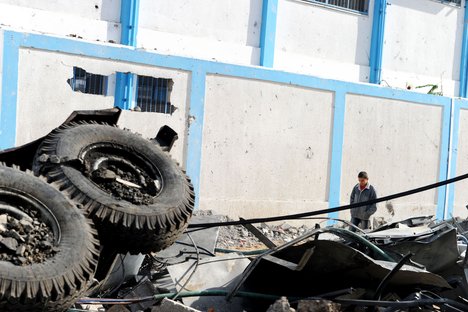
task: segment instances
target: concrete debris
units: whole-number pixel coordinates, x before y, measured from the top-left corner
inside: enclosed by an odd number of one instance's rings
[[[90,177],[101,189],[113,195],[116,199],[125,200],[138,205],[149,205],[153,203],[154,197],[157,193],[155,181],[144,171],[136,167],[129,170],[125,171],[113,165],[108,165],[106,168],[104,165],[98,169],[91,172]],[[95,155],[91,155],[96,159],[102,156],[98,153]]]
[[[53,256],[58,250],[54,245],[55,238],[52,229],[42,221],[38,211],[32,210],[25,211],[16,213],[19,216],[8,216],[5,214],[0,215],[0,260],[4,261],[8,261],[16,265],[29,265],[35,263],[40,263]],[[28,217],[23,217],[23,214],[30,216]]]
[[[297,309],[292,309],[289,302],[286,297],[282,297],[271,305],[266,312],[341,312],[341,305],[328,300],[315,299],[303,300],[298,301],[297,305]]]
[[[298,303],[297,312],[340,312],[341,310],[341,305],[336,303],[334,303],[328,300],[300,300]]]
[[[202,312],[199,310],[197,310],[184,305],[178,302],[166,298],[165,297],[159,305],[152,308],[151,312]]]
[[[285,297],[281,297],[281,298],[271,305],[266,312],[295,312],[296,310],[290,307],[290,305],[288,299]]]
[[[124,299],[150,298],[140,303],[126,305],[130,312],[150,310],[154,312],[175,311],[241,311],[296,312],[383,311],[390,302],[396,306],[384,311],[456,311],[450,308],[455,306],[458,311],[468,311],[468,306],[463,298],[468,298],[468,264],[464,257],[468,246],[468,223],[457,219],[435,223],[431,217],[419,217],[387,224],[371,232],[353,232],[345,228],[336,226],[320,227],[293,226],[285,222],[276,225],[256,224],[252,227],[234,226],[223,227],[215,228],[193,232],[190,236],[184,235],[176,244],[164,251],[145,257],[146,269],[140,271],[134,281],[121,286],[116,297]],[[227,218],[204,211],[196,212],[195,223],[218,222]],[[156,300],[152,295],[164,294],[171,298],[176,294],[182,294],[175,300],[165,299]],[[121,272],[113,274],[118,277]]]
[[[227,249],[232,248],[236,249],[249,248],[257,248],[264,247],[264,244],[251,233],[242,226],[228,226],[226,227],[221,227],[219,231],[218,247]],[[288,242],[298,237],[310,229],[305,225],[298,227],[294,227],[287,223],[283,223],[278,225],[268,225],[264,223],[254,225],[267,237],[267,238],[276,244],[280,244]],[[223,217],[223,221],[233,221],[227,217]]]

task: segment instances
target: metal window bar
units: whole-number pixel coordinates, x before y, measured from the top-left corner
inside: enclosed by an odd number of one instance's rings
[[[168,114],[172,114],[170,99],[171,85],[171,79],[158,78],[139,75],[137,81],[137,104],[143,112],[152,112]]]
[[[107,76],[89,73],[83,69],[78,67],[73,67],[73,77],[70,84],[73,91],[78,91],[83,93],[101,95],[106,95],[107,83]]]
[[[459,6],[461,5],[461,0],[442,0],[442,2],[446,2],[453,3]]]
[[[369,0],[308,0],[306,1],[312,2],[316,2],[330,5],[340,7],[351,10],[360,12],[364,12],[367,13],[368,11],[368,6]],[[459,0],[450,0],[453,1],[461,1]]]

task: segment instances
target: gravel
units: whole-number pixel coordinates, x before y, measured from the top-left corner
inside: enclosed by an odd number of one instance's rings
[[[107,168],[101,168],[92,172],[92,180],[104,190],[109,193],[115,198],[121,200],[125,200],[137,205],[149,205],[153,203],[154,197],[158,191],[158,181],[151,179],[144,171],[139,171],[139,174],[135,174],[131,172],[122,170],[112,165]],[[128,185],[127,185],[121,181],[126,181]],[[134,185],[138,187],[128,186],[130,185]]]
[[[217,248],[232,249],[258,249],[267,248],[243,226],[223,226],[219,228],[219,233],[217,243]],[[263,234],[276,244],[282,244],[290,241],[304,234],[309,228],[305,225],[295,227],[285,222],[281,224],[268,224],[264,223],[258,224],[254,224]],[[198,210],[193,214],[198,216],[213,215],[212,211],[206,210]],[[235,221],[226,216],[223,216],[221,222],[230,221]]]
[[[40,221],[39,216],[37,211],[28,211],[27,214],[32,217],[29,219],[24,218],[20,219],[4,214],[0,214],[0,261],[8,261],[16,265],[22,266],[29,265],[36,263],[40,263],[54,256],[58,250],[54,245],[54,235],[51,229],[45,223]]]

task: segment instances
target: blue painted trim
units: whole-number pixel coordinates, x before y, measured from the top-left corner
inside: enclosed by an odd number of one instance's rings
[[[136,74],[116,72],[116,82],[115,95],[114,106],[127,110],[132,109],[133,107],[134,91],[133,93],[134,85],[134,80],[136,80]]]
[[[2,66],[3,70],[2,81],[2,87],[0,117],[0,149],[5,149],[15,146],[16,138],[16,117],[17,113],[18,79],[19,49],[19,37],[13,33],[4,32],[3,55],[3,59]]]
[[[263,0],[262,15],[261,31],[260,38],[260,65],[267,67],[273,67],[274,61],[276,31],[277,18],[278,0]]]
[[[329,189],[329,207],[332,208],[340,206],[341,184],[342,162],[344,135],[345,110],[346,98],[346,93],[339,90],[335,92],[334,101],[333,126],[332,133],[332,142],[331,157]],[[331,218],[338,218],[340,213],[334,212],[327,215]],[[329,222],[329,224],[333,224],[335,222]]]
[[[139,12],[139,0],[121,0],[121,13],[120,17],[121,27],[121,44],[136,47],[137,43],[138,20]],[[116,73],[116,84],[114,100],[114,106],[119,107],[122,109],[129,109],[133,108],[134,89],[133,84],[136,79],[135,75],[130,73]]]
[[[380,84],[381,80],[381,75],[382,61],[384,40],[385,20],[386,14],[387,0],[374,0],[373,20],[372,27],[372,31],[370,51],[370,71],[369,82],[371,83]]]
[[[120,17],[121,27],[121,44],[127,45],[131,46],[136,47],[137,41],[138,19],[139,15],[139,0],[121,0],[121,13]]]
[[[462,44],[462,48],[460,64],[460,74],[459,97],[467,97],[467,91],[468,85],[467,87],[468,79],[467,80],[468,72],[468,11],[467,6],[465,0],[464,13],[464,22],[463,27]]]
[[[449,105],[451,98],[390,88],[363,83],[356,83],[322,78],[252,66],[235,65],[223,63],[169,55],[163,55],[148,51],[113,45],[107,45],[66,38],[61,38],[37,34],[24,34],[5,30],[5,34],[9,34],[17,37],[21,46],[27,48],[31,48],[49,51],[54,51],[103,59],[120,61],[187,71],[191,71],[197,68],[201,68],[208,73],[281,83],[311,88],[316,88],[331,91],[341,89],[349,93],[378,97],[438,106]]]
[[[195,122],[190,129],[187,163],[189,174],[197,188],[195,195],[199,196],[199,188],[201,153],[201,132],[203,128],[203,96],[204,82],[194,83],[207,73],[288,84],[309,88],[320,89],[335,92],[347,93],[393,99],[397,100],[444,107],[444,121],[441,160],[442,164],[447,158],[448,137],[450,113],[445,111],[450,107],[451,99],[447,97],[430,95],[368,84],[347,82],[272,70],[267,68],[235,65],[175,56],[162,55],[129,47],[88,42],[69,38],[62,38],[37,34],[27,34],[10,31],[4,31],[5,40],[4,49],[4,72],[3,87],[1,112],[3,121],[0,126],[3,131],[0,140],[3,148],[12,147],[15,141],[16,114],[18,67],[18,51],[19,47],[58,52],[95,58],[176,69],[194,73],[192,92],[190,114],[195,116]],[[446,162],[445,169],[440,171],[441,180],[447,172]],[[439,195],[439,203],[444,202]],[[3,133],[9,134],[4,137]],[[338,193],[333,189],[334,194]]]
[[[191,80],[190,112],[189,113],[190,119],[188,134],[188,146],[186,167],[188,176],[191,177],[191,181],[193,185],[196,196],[195,201],[195,208],[199,207],[200,178],[201,172],[201,164],[202,144],[204,117],[205,89],[206,73],[201,69],[197,69],[192,71]]]
[[[460,114],[462,109],[468,110],[468,101],[463,99],[454,99],[453,125],[452,138],[452,146],[450,150],[451,154],[451,165],[449,174],[449,178],[452,178],[456,176],[457,172],[458,148],[460,132]],[[457,185],[456,183],[449,185],[447,208],[447,217],[450,218],[454,208],[454,202],[455,192]]]
[[[440,152],[439,173],[439,181],[447,180],[448,174],[448,166],[449,150],[450,134],[451,112],[451,102],[449,105],[445,105],[443,109],[442,131],[441,138]],[[437,205],[436,218],[439,220],[445,220],[446,200],[446,186],[438,187],[437,194]]]

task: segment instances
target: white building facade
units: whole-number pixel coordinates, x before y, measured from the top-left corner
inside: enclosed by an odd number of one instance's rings
[[[167,124],[178,132],[179,138],[172,152],[174,158],[186,169],[194,184],[197,196],[197,207],[236,217],[259,217],[327,209],[346,203],[359,171],[367,170],[380,197],[468,173],[468,104],[467,97],[468,53],[468,16],[464,1],[398,0],[88,0],[0,0],[0,149],[20,145],[44,135],[62,122],[74,110],[110,108],[116,106],[123,109],[120,126],[153,138],[161,126]],[[417,215],[435,215],[440,219],[456,216],[467,217],[468,182],[457,183],[381,204],[376,215],[391,221]],[[349,211],[327,215],[349,219]]]

